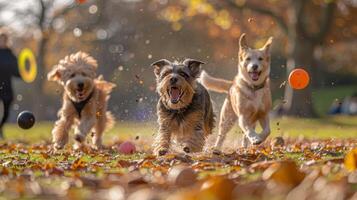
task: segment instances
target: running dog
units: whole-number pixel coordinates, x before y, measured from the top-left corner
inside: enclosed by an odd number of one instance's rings
[[[114,119],[109,111],[107,113],[107,103],[111,92],[115,85],[115,84],[105,81],[101,76],[96,78],[97,61],[86,53],[82,52],[78,52],[67,56],[65,58],[59,61],[48,74],[48,80],[58,82],[64,89],[62,109],[58,112],[59,118],[56,122],[52,132],[54,147],[55,150],[62,149],[68,141],[68,134],[74,124],[75,126],[75,140],[74,149],[80,149],[82,146],[87,134],[92,131],[92,144],[94,149],[100,149],[102,146],[102,135],[106,128],[111,127],[114,123]]]
[[[214,125],[214,116],[210,97],[207,91],[197,80],[201,72],[201,68],[202,62],[191,59],[187,59],[182,62],[173,62],[163,59],[152,64],[156,78],[157,86],[157,91],[160,97],[157,106],[157,110],[159,130],[154,142],[154,154],[161,156],[166,154],[169,150],[172,138],[178,143],[186,153],[202,151],[207,136],[212,133]]]
[[[258,49],[251,49],[247,44],[245,34],[242,34],[239,41],[238,66],[238,73],[233,81],[229,81],[211,77],[204,70],[201,76],[201,81],[204,86],[210,90],[222,93],[228,93],[227,97],[224,102],[220,116],[218,135],[214,148],[214,150],[219,151],[226,136],[226,135],[238,119],[238,125],[244,133],[244,138],[242,143],[243,147],[247,147],[249,143],[255,145],[262,143],[270,134],[269,112],[271,109],[272,103],[269,79],[270,69],[270,50],[272,42],[272,37],[268,39],[268,40],[262,48]],[[259,122],[262,128],[262,131],[259,135],[255,130],[256,122]]]

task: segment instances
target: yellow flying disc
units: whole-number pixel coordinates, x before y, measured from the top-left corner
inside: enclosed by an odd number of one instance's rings
[[[20,53],[18,60],[18,65],[20,74],[22,78],[25,82],[30,83],[34,81],[37,75],[37,66],[35,57],[31,50],[27,48],[24,48]],[[30,65],[29,64],[29,69],[26,69],[26,61],[28,61]]]

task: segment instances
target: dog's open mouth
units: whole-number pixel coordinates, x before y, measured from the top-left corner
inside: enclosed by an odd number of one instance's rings
[[[181,97],[182,97],[183,93],[181,89],[177,87],[174,86],[172,87],[168,90],[168,95],[169,93],[171,103],[175,104],[179,102]]]
[[[257,81],[259,79],[261,72],[262,71],[257,72],[259,71],[252,71],[254,72],[249,72],[249,74],[251,78],[253,81]]]
[[[82,89],[77,89],[76,91],[76,95],[78,98],[79,99],[83,99],[85,95],[85,91]]]

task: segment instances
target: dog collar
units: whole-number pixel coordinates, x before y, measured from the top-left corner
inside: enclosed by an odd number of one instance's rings
[[[94,89],[85,100],[78,102],[73,101],[71,100],[72,103],[76,110],[79,117],[80,119],[81,117],[81,112],[85,106],[89,101],[92,97],[94,92]]]
[[[262,84],[258,85],[249,85],[247,82],[243,81],[242,82],[249,88],[254,91],[260,90],[260,89],[264,88],[264,87],[266,83],[266,79]]]

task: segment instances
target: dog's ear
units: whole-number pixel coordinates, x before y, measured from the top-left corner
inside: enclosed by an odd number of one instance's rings
[[[151,64],[152,67],[154,67],[154,72],[157,78],[158,77],[160,76],[160,71],[161,73],[162,67],[163,67],[167,65],[171,65],[171,62],[165,59],[160,59],[162,60],[159,60]]]
[[[200,75],[201,71],[201,65],[206,63],[201,61],[193,59],[185,59],[183,62],[184,65],[188,67],[191,72],[191,75],[196,78]]]
[[[245,50],[249,48],[247,44],[246,38],[246,34],[244,33],[240,36],[239,43],[239,49],[240,51]]]
[[[265,44],[261,49],[262,50],[267,54],[270,54],[271,44],[272,46],[273,37],[270,37]]]
[[[51,71],[47,74],[47,79],[50,81],[60,81],[62,76],[62,73],[58,65],[55,65]]]

